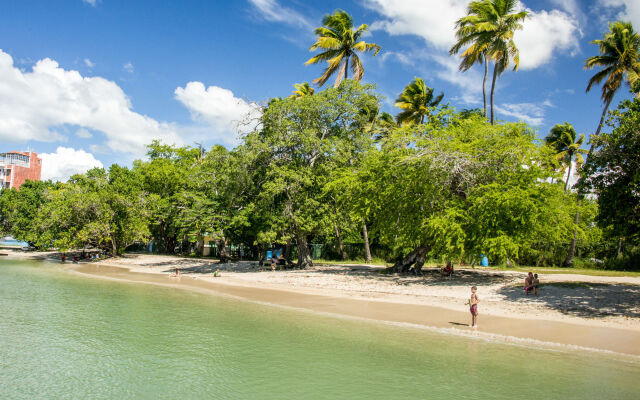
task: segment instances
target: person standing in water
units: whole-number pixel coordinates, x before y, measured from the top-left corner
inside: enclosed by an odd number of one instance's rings
[[[477,322],[478,311],[477,306],[479,299],[477,295],[477,290],[476,286],[472,286],[471,289],[471,296],[469,300],[470,312],[472,316],[472,322],[471,327],[475,329],[478,327]]]

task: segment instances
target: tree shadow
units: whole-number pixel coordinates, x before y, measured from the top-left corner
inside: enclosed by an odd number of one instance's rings
[[[505,297],[507,301],[518,303],[530,303],[539,304],[568,315],[592,318],[600,318],[610,316],[624,316],[634,318],[640,317],[640,285],[573,282],[557,282],[541,285],[538,297],[525,294],[521,285],[511,285],[501,288],[497,293]]]

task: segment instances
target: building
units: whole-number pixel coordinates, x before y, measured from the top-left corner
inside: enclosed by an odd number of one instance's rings
[[[18,188],[27,180],[41,180],[42,159],[38,157],[36,152],[26,152],[10,151],[12,152],[0,153],[0,188]]]

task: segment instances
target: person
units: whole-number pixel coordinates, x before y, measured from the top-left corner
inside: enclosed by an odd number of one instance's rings
[[[534,274],[534,279],[533,277],[532,284],[535,297],[536,296],[538,296],[538,292],[539,284],[538,274]]]
[[[286,265],[286,260],[283,254],[281,253],[278,258],[278,264],[281,265]]]
[[[529,292],[533,290],[533,273],[531,272],[530,271],[525,279],[524,286],[524,290],[527,295],[529,294]]]
[[[216,271],[214,271],[213,276],[215,277],[219,277],[220,271],[219,269],[216,269]]]
[[[443,277],[447,277],[453,275],[454,271],[453,265],[451,261],[448,261],[448,262],[445,267],[441,269],[441,276]]]
[[[174,274],[169,275],[172,277],[175,277],[179,278],[181,275],[180,270],[176,267],[175,266],[175,270]]]
[[[61,262],[64,263],[65,263],[66,259],[66,256],[63,252],[61,255]]]
[[[479,299],[477,295],[477,290],[476,286],[472,286],[471,289],[471,296],[469,300],[470,312],[472,316],[472,321],[471,326],[475,329],[477,329],[478,325],[477,321],[478,311],[477,305],[479,301]]]
[[[276,267],[278,264],[278,259],[275,254],[274,254],[271,259],[271,267],[272,271],[275,271]]]

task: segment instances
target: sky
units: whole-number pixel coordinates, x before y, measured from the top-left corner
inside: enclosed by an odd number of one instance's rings
[[[361,56],[365,70],[363,81],[376,84],[377,91],[384,96],[383,110],[396,114],[393,102],[402,89],[416,77],[422,77],[430,87],[445,94],[444,101],[457,109],[482,107],[480,66],[463,73],[458,71],[459,58],[447,54],[454,40],[454,21],[465,15],[468,0],[355,0],[351,1],[257,0],[214,1],[210,0],[154,1],[106,0],[4,0],[0,17],[0,151],[27,150],[38,152],[43,158],[43,179],[65,180],[71,175],[96,166],[127,165],[145,155],[145,145],[156,139],[172,144],[209,147],[217,143],[231,148],[238,144],[240,136],[259,115],[259,107],[271,98],[290,95],[294,83],[309,82],[322,75],[323,65],[303,65],[313,54],[308,48],[314,41],[313,29],[321,25],[322,16],[341,8],[353,16],[355,24],[369,24],[370,30],[364,40],[379,44],[383,50],[375,57]],[[524,0],[518,5],[530,14],[515,39],[520,51],[520,70],[506,71],[498,82],[495,96],[497,119],[527,122],[544,138],[553,125],[567,121],[587,136],[595,129],[602,111],[599,86],[585,94],[587,81],[596,71],[584,71],[584,59],[597,54],[597,47],[588,42],[603,36],[609,22],[618,19],[629,21],[640,31],[640,0]],[[622,87],[613,103],[632,96]]]

